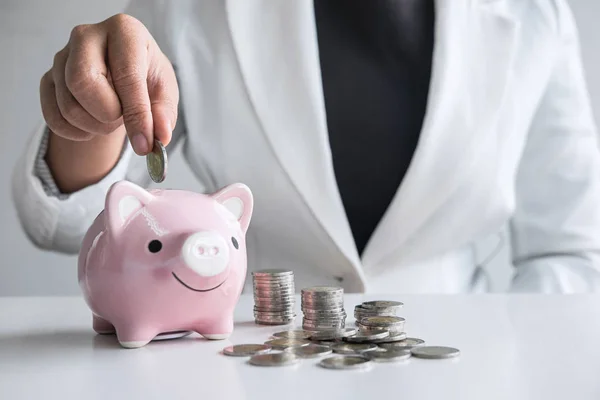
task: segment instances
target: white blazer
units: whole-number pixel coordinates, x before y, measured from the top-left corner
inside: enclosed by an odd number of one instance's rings
[[[433,72],[427,111],[421,137],[410,169],[362,256],[358,255],[336,184],[328,141],[312,1],[245,0],[161,1],[133,0],[126,12],[142,21],[178,70],[182,115],[175,132],[174,144],[179,140],[187,161],[207,192],[233,182],[245,182],[254,192],[256,205],[248,236],[249,268],[294,268],[297,289],[314,284],[339,284],[348,292],[453,293],[486,291],[486,280],[473,255],[473,243],[510,223],[515,274],[512,291],[573,292],[594,291],[600,288],[600,160],[596,132],[583,75],[576,25],[565,0],[437,0]],[[143,160],[128,147],[119,163],[105,179],[62,200],[46,197],[32,171],[42,126],[33,136],[14,174],[13,187],[16,207],[26,233],[39,248],[75,253],[88,226],[102,208],[106,190],[114,182],[125,178],[146,186],[148,182]]]

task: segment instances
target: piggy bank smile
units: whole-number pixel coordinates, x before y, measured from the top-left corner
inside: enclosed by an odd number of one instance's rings
[[[189,289],[196,292],[208,292],[216,289],[222,285],[226,281],[224,280],[214,287],[207,289],[197,289],[190,286],[181,280],[175,273],[176,272],[172,272],[173,277],[181,284],[188,289]]]

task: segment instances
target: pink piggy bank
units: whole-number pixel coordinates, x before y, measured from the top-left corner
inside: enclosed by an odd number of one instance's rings
[[[252,192],[244,184],[233,184],[209,195],[180,190],[146,190],[125,180],[114,184],[107,193],[104,210],[97,217],[84,237],[78,260],[78,278],[85,300],[93,314],[93,329],[98,333],[116,333],[119,343],[126,348],[136,348],[144,346],[162,333],[178,331],[194,331],[208,339],[225,339],[233,332],[233,314],[246,279],[247,265],[245,238],[253,210]]]

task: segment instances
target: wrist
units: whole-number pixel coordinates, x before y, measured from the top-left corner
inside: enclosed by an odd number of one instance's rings
[[[57,186],[62,193],[71,193],[75,192],[100,181],[113,169],[120,159],[125,143],[126,135],[125,128],[122,126],[109,135],[98,135],[87,141],[73,141],[60,137],[49,130],[48,145],[45,160]]]

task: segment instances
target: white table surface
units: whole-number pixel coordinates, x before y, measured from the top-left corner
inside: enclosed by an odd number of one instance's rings
[[[438,361],[412,358],[399,364],[377,364],[369,371],[333,371],[316,366],[318,360],[308,359],[295,366],[272,368],[250,366],[245,358],[234,358],[219,354],[222,348],[230,344],[262,343],[283,327],[255,326],[252,316],[252,297],[242,296],[236,312],[236,327],[233,335],[225,341],[208,341],[196,335],[165,342],[153,342],[141,349],[130,350],[119,348],[114,336],[98,336],[92,331],[89,311],[81,298],[0,298],[0,400],[35,399],[310,399],[459,399],[464,400],[515,399],[564,399],[575,400],[600,399],[600,296],[512,296],[494,295],[472,296],[364,296],[346,294],[345,301],[349,323],[353,325],[352,308],[363,300],[392,299],[403,301],[405,305],[400,315],[406,318],[406,331],[409,336],[422,338],[429,344],[456,346],[463,352],[459,359]],[[302,324],[300,313],[295,324]]]

